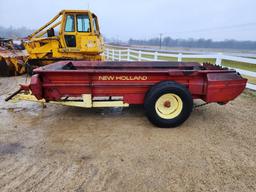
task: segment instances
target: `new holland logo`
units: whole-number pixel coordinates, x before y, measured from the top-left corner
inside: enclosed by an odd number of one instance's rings
[[[132,81],[136,80],[139,81],[143,81],[147,80],[148,77],[146,76],[99,76],[98,80],[107,81],[119,80],[124,81]]]

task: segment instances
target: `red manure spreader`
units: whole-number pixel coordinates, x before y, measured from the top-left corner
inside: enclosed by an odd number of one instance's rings
[[[62,61],[35,69],[29,85],[20,85],[20,90],[16,92],[6,99],[6,101],[13,98],[28,100],[62,104],[64,105],[88,108],[97,107],[127,107],[130,105],[144,105],[146,115],[151,122],[158,127],[169,128],[178,126],[184,122],[190,115],[193,109],[193,99],[200,99],[207,103],[215,102],[221,104],[225,104],[234,99],[242,93],[246,86],[247,80],[243,78],[236,71],[207,63],[203,64],[188,62],[124,62],[90,61]]]

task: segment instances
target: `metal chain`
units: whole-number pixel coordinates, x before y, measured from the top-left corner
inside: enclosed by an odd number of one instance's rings
[[[194,105],[193,109],[194,109],[205,106],[206,105],[211,104],[209,103],[202,103],[204,104]]]

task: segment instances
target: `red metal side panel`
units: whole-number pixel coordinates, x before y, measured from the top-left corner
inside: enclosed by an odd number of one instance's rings
[[[78,97],[84,94],[91,94],[94,96],[123,96],[125,101],[130,104],[143,104],[145,94],[149,89],[153,85],[159,82],[168,80],[176,82],[187,86],[193,96],[196,95],[196,97],[203,94],[204,81],[202,76],[192,76],[183,74],[178,76],[171,74],[167,71],[166,73],[134,73],[112,72],[107,71],[101,73],[69,71],[59,72],[52,71],[50,72],[41,72],[40,74],[42,81],[42,89],[43,97],[47,100],[58,100],[62,98],[67,96],[72,97]]]
[[[39,74],[32,77],[30,86],[33,94],[39,99],[44,98],[47,100],[59,100],[63,97],[78,97],[84,94],[91,94],[94,96],[122,96],[125,102],[131,104],[143,104],[145,95],[152,85],[162,81],[174,81],[187,87],[194,98],[200,98],[207,102],[227,102],[235,98],[242,92],[246,85],[246,80],[232,70],[225,70],[218,67],[211,68],[211,67],[202,69],[199,64],[189,63],[140,63],[136,62],[130,63],[126,62],[120,63],[88,62],[84,61],[76,62],[72,62],[77,69],[72,70],[68,69],[63,69],[63,66],[71,62],[64,61],[47,66],[34,70]]]
[[[42,73],[40,74],[42,79],[43,79],[43,93],[44,97],[48,100],[58,100],[62,97],[67,97],[65,96],[74,97],[81,96],[82,94],[91,93],[90,82],[91,82],[89,74],[85,73],[72,73],[68,72],[62,73],[54,72],[52,73]]]
[[[34,75],[31,77],[30,86],[29,85],[31,92],[32,90],[33,95],[39,100],[43,99],[43,96],[42,91],[43,91],[42,87],[42,83],[40,79],[39,80],[39,75],[37,74],[35,75]]]
[[[205,101],[208,102],[227,102],[234,99],[239,95],[242,93],[245,88],[247,80],[243,78],[241,78],[241,76],[236,73],[211,73],[207,74],[207,81],[208,79],[207,86],[207,91]]]
[[[145,93],[144,95],[144,93],[142,94],[124,94],[123,99],[125,103],[134,104],[144,104]]]

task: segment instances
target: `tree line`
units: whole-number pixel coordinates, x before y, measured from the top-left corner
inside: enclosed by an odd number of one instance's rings
[[[136,39],[132,39],[132,38],[128,40],[129,45],[136,45],[157,46],[173,47],[192,48],[219,48],[224,49],[222,48],[231,49],[239,49],[252,50],[256,50],[256,41],[244,41],[230,40],[218,41],[214,41],[211,39],[202,39],[204,38],[196,39],[191,38],[187,39],[176,39],[169,37],[164,37],[163,39],[157,38],[153,38],[144,40]],[[8,28],[0,26],[0,38],[21,38],[26,37],[30,34],[33,33],[34,30],[24,27],[16,28],[12,27],[8,27]],[[110,40],[109,40],[109,42],[115,42]],[[107,39],[105,36],[105,40],[107,41]]]
[[[237,49],[256,50],[256,41],[244,41],[230,40],[218,41],[214,41],[211,39],[202,39],[204,38],[196,39],[191,38],[187,39],[174,39],[170,37],[164,37],[163,39],[157,38],[153,38],[146,40],[133,39],[129,39],[128,43],[131,45],[137,45],[158,46],[172,47],[193,48],[218,48]]]
[[[26,37],[30,34],[33,33],[34,30],[29,29],[25,27],[15,28],[11,26],[7,28],[5,27],[0,26],[0,37],[3,38],[21,38]]]

